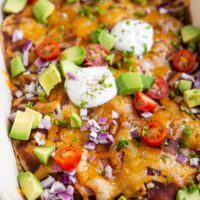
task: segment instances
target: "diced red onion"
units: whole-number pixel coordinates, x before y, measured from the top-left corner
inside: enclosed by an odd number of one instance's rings
[[[151,176],[160,176],[161,174],[162,173],[158,170],[148,167],[147,168],[147,174]]]
[[[55,181],[55,178],[51,176],[48,176],[46,179],[41,182],[42,185],[44,189],[49,188],[52,186]]]
[[[105,139],[99,139],[98,142],[100,144],[108,144],[109,142]]]
[[[91,138],[92,137],[95,138],[97,138],[97,133],[93,131],[90,133]]]
[[[194,114],[198,114],[199,113],[199,109],[197,108],[191,108],[190,111]]]
[[[114,111],[112,111],[112,119],[118,119],[119,117],[119,113],[118,113]]]
[[[46,67],[51,63],[48,61],[43,61],[42,59],[38,58],[37,58],[34,63],[39,69],[40,70],[42,68]]]
[[[86,125],[84,125],[80,127],[81,132],[87,131],[88,129]]]
[[[65,192],[61,192],[63,193],[59,193],[58,196],[60,200],[73,200],[73,197],[67,193]]]
[[[105,168],[105,177],[111,180],[114,178],[112,174],[112,170],[113,171],[111,166],[109,165],[108,164]]]
[[[80,110],[80,116],[82,117],[86,117],[88,113],[87,109],[83,108],[81,109]]]
[[[100,117],[98,121],[99,124],[102,125],[106,124],[107,120],[107,118],[105,117]]]
[[[163,2],[159,4],[155,7],[159,10],[161,8],[163,8],[169,6],[169,2]]]
[[[23,62],[24,66],[28,66],[29,58],[29,52],[27,51],[23,51]]]
[[[200,174],[198,174],[196,178],[199,183],[200,183]]]
[[[49,189],[45,189],[43,192],[43,194],[41,196],[41,200],[50,200],[54,199],[55,200],[56,199],[54,194],[51,194]]]
[[[44,118],[43,120],[42,118],[42,123],[45,129],[47,129],[47,130],[51,128],[52,125],[50,121],[49,120]]]
[[[167,14],[168,12],[168,10],[164,8],[160,8],[159,11],[160,14]]]
[[[19,98],[23,95],[22,91],[20,90],[18,90],[15,94],[16,97]]]
[[[70,176],[68,174],[64,174],[62,177],[62,182],[65,184],[71,184]]]
[[[93,143],[98,144],[99,143],[97,138],[96,138],[89,136],[90,141],[95,142]]]
[[[118,125],[117,121],[116,120],[112,120],[112,122],[114,125]]]
[[[113,136],[109,134],[108,136],[108,140],[112,143],[114,143],[114,137]]]
[[[29,99],[35,96],[33,95],[35,94],[30,93],[26,93],[26,98]]]
[[[23,51],[29,51],[32,46],[32,44],[33,44],[31,40],[29,40],[24,44],[23,49]]]
[[[141,116],[145,118],[148,118],[152,116],[152,113],[150,112],[145,112],[141,113]]]
[[[65,171],[64,173],[69,175],[70,176],[74,176],[76,174],[76,170],[73,170],[69,171]]]
[[[73,184],[76,182],[76,178],[72,176],[69,176],[70,179]]]
[[[13,113],[12,112],[8,118],[10,121],[14,121],[16,116],[16,112]]]
[[[89,128],[93,128],[93,127],[97,129],[101,129],[101,128],[97,122],[93,119],[89,120],[88,119],[87,125]]]
[[[74,191],[74,187],[70,185],[68,187],[67,185],[66,192],[67,193],[70,195],[73,195]]]
[[[22,40],[24,37],[24,35],[22,31],[18,29],[14,31],[12,35],[12,42],[16,42]]]
[[[99,133],[98,135],[98,139],[107,139],[109,135],[109,133],[107,132],[105,133]]]
[[[55,166],[54,164],[52,168],[55,172],[59,172],[57,173],[62,172],[62,170],[59,166],[55,164]]]
[[[91,163],[95,158],[95,155],[89,155],[88,158],[88,159]]]
[[[63,192],[67,191],[66,190],[65,186],[63,185],[65,184],[60,183],[62,182],[57,181],[55,182],[54,182],[50,190],[50,193],[57,194]]]
[[[185,164],[188,160],[188,158],[182,154],[179,154],[177,158],[176,157],[176,161],[178,161],[180,163]]]
[[[195,79],[194,88],[200,89],[200,74],[198,74]]]
[[[94,150],[96,146],[94,142],[87,142],[84,144],[84,148],[92,150]]]
[[[72,72],[68,72],[67,75],[69,79],[73,80],[77,80],[77,79],[76,75]]]
[[[182,73],[181,76],[182,79],[187,80],[191,80],[189,81],[195,82],[194,77],[185,73]]]
[[[191,158],[189,159],[191,167],[192,166],[198,166],[199,162],[199,158],[195,157],[193,158]]]

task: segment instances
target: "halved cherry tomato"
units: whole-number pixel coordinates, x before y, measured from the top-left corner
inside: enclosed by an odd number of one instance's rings
[[[37,56],[39,56],[42,60],[49,61],[56,59],[58,57],[60,53],[60,49],[58,43],[52,39],[49,38],[45,40],[41,43],[39,45],[36,50]]]
[[[179,51],[174,54],[173,59],[173,65],[176,70],[182,72],[188,72],[192,70],[195,66],[195,62],[196,60],[195,56],[191,51],[184,49],[183,49]]]
[[[159,99],[163,98],[167,96],[169,92],[168,84],[167,83],[162,77],[158,76],[155,81],[152,87],[148,90],[146,94],[150,97],[154,99]]]
[[[106,61],[106,57],[109,53],[107,49],[105,49],[102,45],[96,44],[91,44],[87,47],[86,51],[86,55],[85,64],[88,66],[104,66],[108,65],[108,61]]]
[[[152,147],[157,147],[161,146],[161,145],[166,138],[168,133],[167,134],[167,129],[163,126],[161,122],[157,121],[147,122],[147,126],[143,127],[142,134],[143,132],[143,134],[142,138],[144,142],[148,145]]]
[[[78,165],[81,159],[82,152],[81,148],[75,147],[66,147],[61,149],[60,149],[55,152],[55,154],[54,159],[56,163],[61,169],[66,171],[70,171],[76,168]]]
[[[37,0],[28,0],[28,3],[32,4],[33,3]]]
[[[135,99],[134,97],[133,103],[135,107],[138,111],[142,111],[144,112],[148,111],[152,111],[156,108],[157,104],[157,103],[146,95],[140,92],[137,92],[135,95]]]

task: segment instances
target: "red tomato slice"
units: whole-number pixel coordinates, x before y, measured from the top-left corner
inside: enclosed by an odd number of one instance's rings
[[[158,99],[158,100],[163,98],[167,96],[168,96],[169,90],[167,82],[162,78],[163,77],[158,76],[155,81],[152,87],[152,88],[149,89],[146,94],[150,97],[154,99]]]
[[[142,111],[144,112],[148,111],[152,111],[156,108],[157,104],[157,103],[146,95],[140,92],[137,92],[135,95],[135,97],[133,101],[133,104],[138,111]]]
[[[107,49],[105,49],[102,45],[96,44],[91,44],[87,47],[86,51],[86,55],[85,64],[88,66],[104,66],[108,65],[108,61],[106,61],[106,57],[109,53]]]
[[[194,54],[188,50],[184,49],[183,49],[179,51],[174,54],[173,59],[173,65],[176,70],[182,72],[188,72],[192,70],[195,66],[195,64],[196,58]]]
[[[78,165],[81,159],[82,152],[81,148],[75,147],[65,147],[65,148],[57,150],[55,154],[54,159],[56,163],[61,169],[66,171],[70,171],[76,168]]]
[[[164,140],[166,139],[167,135],[167,129],[158,121],[151,121],[153,122],[149,122],[146,124],[148,125],[143,128],[143,134],[142,138],[144,142],[148,145],[152,147],[157,147],[161,146]]]
[[[58,43],[52,39],[49,38],[47,39],[38,45],[37,50],[36,49],[37,56],[39,56],[42,60],[49,61],[56,59],[59,55],[60,53],[60,49]]]

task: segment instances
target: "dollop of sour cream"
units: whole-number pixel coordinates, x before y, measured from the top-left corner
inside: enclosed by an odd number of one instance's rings
[[[134,51],[135,56],[140,56],[147,52],[151,50],[153,43],[153,27],[148,23],[144,21],[140,20],[123,20],[115,25],[112,30],[111,33],[115,38],[116,36],[117,41],[115,45],[115,49],[117,50],[124,51]]]
[[[83,68],[75,72],[71,72],[73,73],[73,79],[69,77],[67,78],[66,79],[65,84],[65,88],[68,95],[72,103],[73,103],[78,106],[86,108],[91,108],[99,106],[107,102],[113,98],[117,95],[117,89],[115,81],[115,79],[112,74],[110,70],[106,67],[89,67],[87,68]]]

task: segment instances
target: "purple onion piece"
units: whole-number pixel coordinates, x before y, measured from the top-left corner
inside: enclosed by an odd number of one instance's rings
[[[86,125],[84,125],[80,127],[81,132],[87,131],[88,129]]]
[[[29,60],[29,52],[27,51],[23,51],[23,62],[24,66],[28,66]]]
[[[23,47],[23,51],[29,51],[33,44],[31,40],[30,40],[26,41],[26,42]]]
[[[98,135],[98,139],[108,139],[109,133],[107,132],[105,133],[99,133]]]
[[[176,161],[178,161],[180,163],[185,164],[188,160],[188,158],[182,154],[179,154],[176,159]]]
[[[54,182],[50,190],[50,193],[55,194],[62,193],[60,192],[65,192],[66,190],[66,189],[63,183],[62,183],[58,181],[57,181],[55,182]]]
[[[169,6],[169,2],[163,2],[159,4],[155,7],[159,10],[160,8],[164,8],[168,6]]]
[[[41,60],[43,59],[37,58],[34,63],[38,68],[48,67],[47,66],[51,63],[49,61],[45,61]]]
[[[108,140],[104,139],[99,139],[98,142],[100,144],[108,144],[109,143]]]
[[[70,185],[68,187],[67,185],[66,192],[67,193],[70,195],[73,195],[74,191],[74,187]]]
[[[46,190],[46,188],[50,188],[53,184],[55,182],[55,178],[51,176],[48,176],[46,179],[41,182],[41,183],[44,189],[45,188]]]
[[[195,79],[194,88],[200,89],[200,74],[198,75],[197,75]]]
[[[147,174],[151,176],[160,176],[161,174],[162,173],[158,170],[152,169],[154,168],[147,167]]]
[[[68,72],[67,75],[69,79],[73,80],[77,80],[77,79],[76,75],[72,72]]]
[[[107,165],[105,168],[105,177],[111,180],[114,178],[112,174],[113,169],[112,168],[110,165]]]
[[[16,42],[22,40],[24,37],[24,35],[22,31],[18,29],[17,29],[13,32],[12,37],[12,42]]]
[[[178,148],[178,141],[176,140],[168,140],[168,145],[163,147],[163,151],[166,153],[168,153],[172,155],[176,155]]]
[[[67,184],[71,184],[71,182],[70,178],[68,174],[64,174],[61,179],[62,183]]]
[[[46,119],[42,119],[42,123],[45,129],[48,129],[46,130],[50,129],[52,125],[50,121]]]
[[[58,196],[60,200],[73,200],[73,197],[67,193],[65,192],[61,192],[63,193],[59,193]]]
[[[105,125],[107,121],[107,118],[105,117],[100,117],[98,121],[99,124],[101,125]]]
[[[87,142],[84,144],[84,148],[91,150],[94,150],[96,146],[97,145],[93,142]]]

